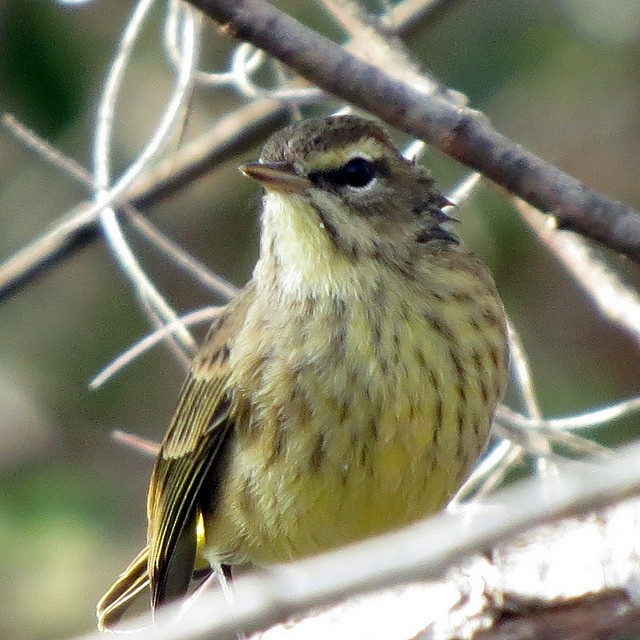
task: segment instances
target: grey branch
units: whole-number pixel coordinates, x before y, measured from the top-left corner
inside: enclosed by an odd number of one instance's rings
[[[213,167],[237,155],[262,139],[276,127],[286,123],[286,109],[270,100],[262,100],[248,105],[221,120],[210,132],[182,149],[165,164],[161,163],[148,179],[139,181],[124,197],[125,201],[140,209],[148,208],[164,200],[207,172]],[[82,204],[69,217],[67,222],[57,225],[50,231],[30,244],[0,265],[0,300],[11,295],[56,264],[96,239],[98,235],[97,217],[82,215]]]
[[[348,53],[345,49],[262,0],[189,0],[191,4],[222,25],[224,30],[263,49],[317,86],[375,115],[404,132],[429,142],[453,158],[478,171],[538,209],[555,217],[559,227],[574,230],[640,262],[640,213],[591,189],[498,132],[481,113],[454,105],[441,95],[429,95],[400,80],[390,77],[380,69]]]

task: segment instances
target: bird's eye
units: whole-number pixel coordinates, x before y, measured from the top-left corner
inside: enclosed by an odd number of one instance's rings
[[[375,175],[375,168],[373,163],[361,157],[354,157],[345,165],[336,172],[343,176],[344,184],[356,188],[361,188],[369,184]]]
[[[318,172],[309,175],[310,180],[317,184],[322,184],[336,188],[348,186],[354,188],[362,188],[368,185],[376,176],[376,165],[371,161],[358,156],[351,159],[343,166],[337,169]]]

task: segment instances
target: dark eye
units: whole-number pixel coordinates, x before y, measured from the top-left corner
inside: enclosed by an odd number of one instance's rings
[[[361,157],[354,157],[343,167],[336,171],[344,179],[344,184],[352,187],[359,188],[363,187],[370,183],[375,175],[375,168],[373,163]]]
[[[376,166],[373,162],[361,157],[354,157],[343,166],[338,169],[314,173],[309,176],[310,180],[317,184],[322,184],[333,187],[342,187],[347,186],[355,188],[362,188],[369,184],[375,177],[376,173]]]

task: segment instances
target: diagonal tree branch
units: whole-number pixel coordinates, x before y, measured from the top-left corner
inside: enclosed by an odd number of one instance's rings
[[[210,171],[212,167],[229,159],[261,140],[277,126],[282,126],[286,121],[286,111],[282,106],[269,100],[262,100],[250,104],[223,118],[208,133],[179,151],[177,155],[164,163],[159,163],[157,170],[148,178],[139,180],[122,198],[139,209],[150,207],[171,196],[197,178]],[[97,216],[84,215],[81,205],[74,210],[65,223],[57,225],[51,230],[0,264],[0,300],[8,297],[58,263],[94,241],[98,235]]]
[[[554,216],[559,227],[574,230],[640,262],[640,213],[591,189],[498,132],[481,113],[453,105],[440,95],[428,95],[401,81],[390,77],[378,68],[348,53],[345,49],[262,0],[188,0],[191,4],[222,25],[224,30],[265,50],[317,86],[374,114],[397,128],[432,144],[453,158],[478,171],[542,211]]]

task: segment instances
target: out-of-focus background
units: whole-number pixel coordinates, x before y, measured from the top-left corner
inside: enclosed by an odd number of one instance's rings
[[[96,241],[0,305],[0,637],[21,640],[64,638],[95,627],[94,603],[144,542],[146,485],[153,461],[112,441],[111,432],[118,428],[158,441],[170,417],[183,374],[165,347],[157,347],[96,392],[88,390],[88,381],[100,368],[149,329],[122,275],[101,243]],[[471,105],[484,111],[501,131],[600,191],[640,209],[640,4],[626,0],[458,1],[412,30],[406,41],[415,56],[447,85],[468,94]],[[518,219],[503,195],[487,186],[460,213],[462,236],[490,263],[514,324],[522,334],[545,415],[559,415],[597,406],[637,393],[640,369],[637,344],[600,317],[573,281]],[[65,7],[48,0],[5,0],[0,6],[0,105],[85,166],[89,166],[95,107],[116,43],[133,7],[128,0],[99,0]],[[148,213],[151,220],[237,286],[247,281],[256,256],[258,189],[236,171],[240,161],[258,154],[258,148],[226,164]],[[83,189],[0,131],[0,261],[12,255],[87,196]],[[159,5],[136,51],[116,117],[115,172],[120,171],[136,156],[164,104],[172,81],[159,39],[164,6]],[[132,240],[146,268],[179,311],[219,302],[164,261],[133,234]],[[196,93],[188,121],[190,131],[202,131],[244,101],[231,90]],[[289,0],[278,5],[339,41],[344,36],[317,4]],[[203,65],[224,70],[235,43],[212,27],[207,37]],[[432,150],[423,158],[446,191],[465,174],[464,169]],[[609,445],[637,437],[638,422],[630,418],[616,423],[596,436]],[[637,266],[613,257],[612,261],[631,282],[640,282]]]

